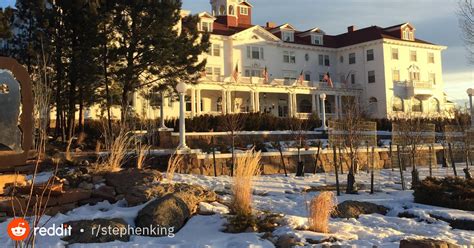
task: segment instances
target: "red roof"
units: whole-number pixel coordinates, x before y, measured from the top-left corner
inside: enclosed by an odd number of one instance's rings
[[[382,39],[382,38],[411,42],[427,44],[433,44],[424,40],[416,39],[414,41],[404,40],[393,33],[386,30],[399,26],[400,27],[405,24],[400,24],[384,28],[376,26],[372,26],[337,35],[323,35],[323,45],[312,45],[310,36],[304,37],[300,37],[297,35],[308,31],[296,31],[295,34],[294,42],[288,42],[291,43],[324,47],[337,48],[344,47],[366,42]],[[214,22],[213,30],[212,34],[229,36],[254,26],[255,25],[250,25],[234,27],[229,27],[224,24],[218,22]],[[280,31],[273,34],[281,39]],[[272,28],[262,27],[269,31],[278,27]]]

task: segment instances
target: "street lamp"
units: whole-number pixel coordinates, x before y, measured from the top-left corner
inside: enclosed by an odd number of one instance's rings
[[[474,112],[473,99],[472,99],[474,95],[474,90],[473,88],[469,88],[467,91],[467,93],[469,97],[470,104],[471,118],[471,129],[473,129],[474,131]]]
[[[320,98],[322,102],[322,127],[321,125],[320,129],[326,131],[328,128],[326,124],[326,113],[325,106],[326,94],[324,93],[320,95]]]
[[[176,87],[176,89],[179,95],[180,104],[179,106],[180,110],[179,123],[179,144],[177,149],[180,150],[185,150],[189,149],[186,144],[185,135],[185,95],[188,87],[186,83],[183,82],[179,82]]]

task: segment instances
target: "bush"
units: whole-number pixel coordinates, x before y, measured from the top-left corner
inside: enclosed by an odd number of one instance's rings
[[[474,211],[474,179],[465,179],[457,177],[448,177],[440,179],[428,177],[416,186],[413,193],[415,202],[418,203],[431,205],[464,210]]]

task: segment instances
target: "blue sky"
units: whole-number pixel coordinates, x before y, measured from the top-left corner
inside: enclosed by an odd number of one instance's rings
[[[278,24],[290,23],[298,29],[303,30],[315,27],[319,27],[329,34],[338,34],[346,31],[347,26],[354,25],[360,28],[375,25],[384,27],[406,22],[410,22],[416,27],[416,37],[422,39],[449,47],[443,53],[443,75],[446,91],[450,100],[459,101],[467,99],[466,89],[474,86],[474,65],[468,65],[463,44],[456,14],[457,0],[356,0],[248,0],[254,6],[253,15],[253,23],[263,25],[268,21],[272,21]],[[183,0],[183,9],[189,10],[195,13],[210,10],[209,0]],[[15,0],[1,0],[0,6],[13,5]]]

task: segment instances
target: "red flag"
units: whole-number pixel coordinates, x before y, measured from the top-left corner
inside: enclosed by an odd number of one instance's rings
[[[302,85],[304,80],[304,75],[303,70],[302,70],[299,76],[298,81],[299,84]]]
[[[233,79],[237,82],[239,74],[239,72],[238,63],[237,63],[234,70],[232,75]]]
[[[332,88],[334,87],[333,84],[332,80],[328,71],[324,76],[323,81],[328,83],[328,86]]]
[[[263,72],[264,82],[267,83],[269,82],[269,75],[268,70],[266,65]]]

